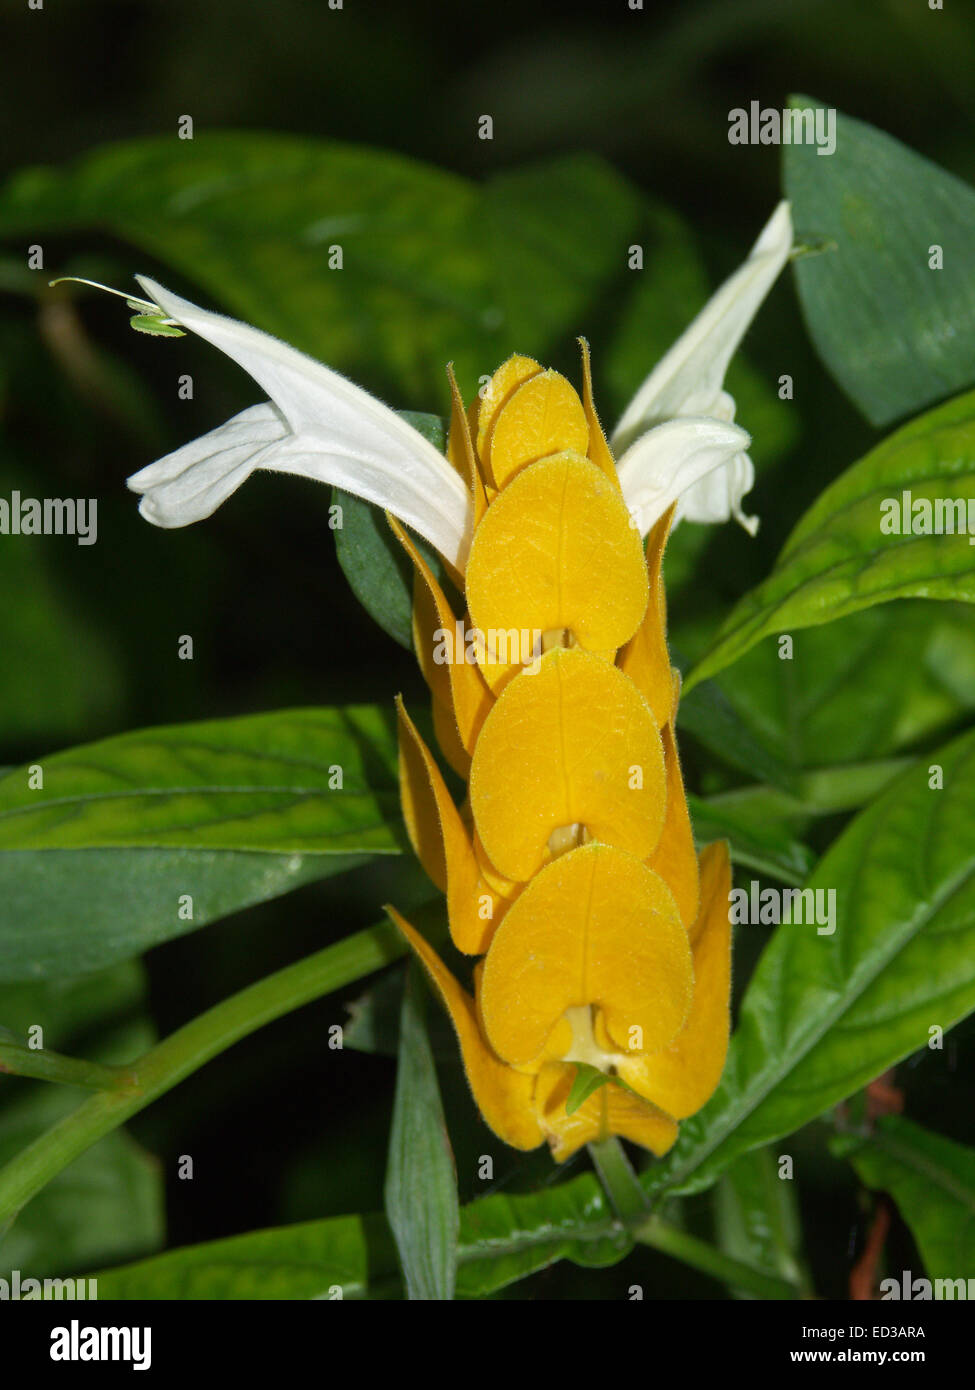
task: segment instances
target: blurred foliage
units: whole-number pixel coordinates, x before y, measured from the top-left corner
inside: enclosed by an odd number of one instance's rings
[[[578,377],[577,334],[592,341],[597,402],[607,423],[721,277],[738,262],[779,194],[775,151],[727,145],[728,110],[753,100],[782,109],[790,92],[807,91],[895,137],[958,178],[975,181],[975,23],[965,9],[876,0],[703,0],[636,13],[593,3],[464,10],[439,0],[385,9],[229,0],[72,0],[5,17],[5,108],[0,157],[11,178],[0,194],[0,496],[98,496],[99,539],[3,537],[0,546],[0,763],[13,764],[129,729],[319,705],[424,698],[412,656],[364,617],[336,559],[324,489],[259,475],[206,525],[171,536],[143,524],[122,482],[132,471],[253,402],[252,383],[203,343],[136,338],[115,302],[46,280],[77,273],[124,287],[141,271],[289,338],[403,409],[446,414],[445,362],[453,356],[466,394],[515,347]],[[334,1248],[357,1284],[364,1252],[386,1269],[389,1236],[376,1224],[327,1220],[380,1207],[395,1070],[385,1050],[329,1052],[326,1037],[360,987],[297,1012],[220,1057],[128,1126],[158,1165],[121,1132],[103,1141],[29,1206],[2,1249],[32,1272],[78,1270],[150,1254],[162,1246],[161,1187],[166,1183],[168,1248],[289,1221],[314,1221],[302,1258]],[[752,769],[764,784],[751,810],[753,872],[799,872],[860,803],[854,795],[813,827],[800,773],[933,749],[969,720],[975,697],[970,608],[899,602],[800,633],[786,674],[767,640],[688,700],[685,766],[691,790],[733,797]],[[411,859],[384,859],[325,883],[303,857],[251,853],[244,859],[153,855],[154,872],[111,847],[45,850],[47,872],[25,890],[23,850],[4,851],[2,900],[56,932],[84,852],[89,929],[105,925],[114,907],[212,871],[216,919],[205,932],[155,945],[141,965],[0,991],[0,1024],[19,1032],[42,1020],[56,1046],[111,1057],[144,1046],[150,1025],[165,1034],[250,980],[372,921],[385,897],[407,908],[427,891]],[[734,528],[681,527],[667,555],[673,637],[683,658],[701,655],[734,602],[766,577],[792,528],[829,483],[880,440],[823,368],[807,339],[791,282],[782,281],[728,375],[759,473],[751,507],[763,517],[757,544]],[[729,1169],[717,1221],[708,1195],[681,1203],[687,1229],[781,1270],[807,1258],[819,1293],[844,1297],[851,1238],[864,1225],[855,1183],[814,1122],[793,1135],[807,1248],[798,1251],[785,1212],[762,1207],[763,1177],[748,1154]],[[491,1182],[474,1178],[478,1155],[493,1146],[453,1062],[435,1050],[464,1203],[486,1196],[482,1228],[462,1224],[460,1292],[497,1291],[500,1269],[478,1263],[475,1241],[529,1215],[567,1225],[603,1198],[579,1161],[558,1172],[546,1156],[498,1152]],[[641,1246],[613,1271],[551,1262],[574,1247],[566,1235],[511,1256],[516,1297],[622,1297],[634,1281],[651,1297],[727,1295],[717,1283]],[[975,1142],[975,1110],[964,1100],[975,1040],[970,1020],[949,1037],[945,1061],[922,1050],[898,1071],[909,1114],[960,1144]],[[0,1093],[0,1143],[16,1148],[64,1103],[7,1078]],[[738,937],[737,998],[769,933],[750,926]],[[868,919],[859,944],[875,964],[876,936],[907,910],[900,900]],[[852,880],[866,822],[839,853]],[[709,810],[718,831],[742,811],[730,798]],[[826,255],[799,267],[800,284],[830,273]],[[266,1296],[275,1250],[260,1248],[258,1285]],[[596,1241],[582,1255],[595,1266],[620,1254]],[[627,271],[624,249],[644,245],[643,274]],[[194,1154],[194,1182],[176,1179],[178,1154]],[[43,244],[44,272],[25,269],[26,247]],[[494,141],[476,139],[480,113],[494,115]],[[329,246],[345,242],[343,271],[328,270]],[[797,383],[794,402],[775,395],[782,372]],[[193,635],[194,660],[176,659],[181,635]],[[183,114],[195,121],[193,142],[176,140]],[[923,1245],[931,1224],[904,1208]],[[194,378],[193,399],[177,398],[182,373]],[[132,949],[172,935],[154,928]]]

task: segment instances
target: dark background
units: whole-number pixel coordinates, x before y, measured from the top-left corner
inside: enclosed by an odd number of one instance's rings
[[[340,12],[307,0],[241,3],[224,0],[48,0],[41,12],[4,0],[1,166],[70,161],[101,142],[171,131],[180,113],[192,114],[196,129],[266,129],[382,146],[474,178],[542,156],[595,151],[698,228],[719,274],[741,258],[778,196],[778,152],[758,147],[728,157],[728,110],[754,100],[781,108],[790,92],[804,92],[885,129],[962,177],[975,178],[975,27],[970,6],[951,1],[934,13],[923,0],[759,0],[651,5],[634,14],[622,0],[575,4],[378,4],[348,0]],[[337,569],[317,493],[295,491],[286,502],[258,481],[175,552],[166,536],[140,524],[112,528],[119,544],[84,568],[65,549],[49,557],[53,611],[92,656],[97,678],[70,701],[58,695],[57,663],[40,656],[5,672],[22,694],[1,733],[6,764],[129,727],[317,702],[390,699],[397,689],[423,699],[412,659],[365,619]],[[380,1206],[394,1064],[385,1058],[327,1052],[325,1027],[345,1019],[341,999],[332,998],[275,1025],[217,1060],[133,1123],[134,1134],[165,1163],[171,1246],[270,1224]],[[196,408],[168,421],[155,343],[132,339],[111,301],[85,301],[84,321],[93,339],[128,359],[148,388],[142,433],[93,405],[56,367],[34,326],[35,305],[13,293],[3,297],[3,402],[9,433],[38,474],[89,478],[107,520],[135,511],[120,482],[133,469],[253,401],[249,381],[222,363],[226,407],[215,419]],[[417,892],[400,866],[364,870],[246,913],[149,953],[152,1017],[165,1033],[244,983],[376,918],[376,904],[391,892]],[[828,1159],[814,1127],[789,1146],[819,1155],[800,1188],[818,1288],[839,1297],[862,1232],[861,1202],[849,1171]],[[642,1253],[605,1275],[559,1267],[514,1290],[515,1296],[613,1297],[637,1278],[651,1295],[720,1295],[718,1285],[662,1258]],[[464,1198],[474,1194],[473,1157],[484,1143],[455,1068],[445,1074]],[[843,433],[850,460],[868,431],[824,379],[805,407],[804,427]],[[938,1085],[923,1085],[923,1063],[909,1084],[914,1119],[938,1116]],[[790,286],[763,332],[801,333]],[[792,519],[819,484],[791,475],[783,513]],[[527,1182],[551,1163],[512,1156],[501,1181]],[[196,635],[197,660],[182,664],[169,659],[177,633]],[[903,1226],[891,1238],[905,1268],[921,1268]],[[485,111],[496,119],[493,143],[475,139],[476,118]],[[175,1180],[177,1154],[195,1158],[194,1182]],[[53,253],[105,247],[87,234],[84,247],[60,244]],[[688,1204],[691,1221],[704,1220],[705,1198]],[[431,402],[402,399],[396,405],[432,410]],[[771,350],[759,332],[754,357]]]

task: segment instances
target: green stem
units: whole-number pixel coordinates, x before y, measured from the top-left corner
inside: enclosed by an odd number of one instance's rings
[[[112,1090],[132,1083],[131,1068],[112,1066],[70,1057],[44,1049],[32,1049],[21,1044],[0,1041],[0,1072],[50,1081],[96,1090]]]
[[[628,1159],[619,1139],[612,1137],[604,1141],[590,1143],[588,1149],[602,1184],[618,1218],[625,1223],[630,1223],[635,1219],[645,1217],[649,1210],[649,1201]]]
[[[407,950],[404,940],[390,923],[381,923],[350,936],[242,990],[185,1025],[124,1070],[124,1081],[89,1098],[75,1111],[15,1156],[0,1172],[0,1228],[52,1179],[90,1146],[178,1084],[205,1063],[258,1028],[401,957]]]
[[[631,1231],[637,1241],[669,1255],[716,1278],[731,1287],[743,1289],[763,1299],[790,1300],[799,1297],[799,1289],[788,1281],[766,1273],[726,1254],[702,1240],[662,1221],[655,1215]]]

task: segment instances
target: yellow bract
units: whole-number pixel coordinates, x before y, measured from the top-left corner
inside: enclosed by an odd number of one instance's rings
[[[449,457],[471,489],[474,532],[462,585],[468,613],[456,615],[409,535],[393,524],[415,567],[414,641],[433,700],[434,731],[446,759],[469,784],[467,801],[457,808],[433,755],[399,704],[401,797],[408,834],[424,867],[446,897],[451,936],[459,951],[480,957],[473,971],[474,995],[460,985],[427,942],[392,908],[390,913],[430,975],[453,1021],[473,1095],[487,1123],[508,1145],[527,1150],[547,1141],[559,1162],[588,1142],[619,1134],[661,1155],[676,1141],[679,1120],[701,1108],[721,1078],[728,1038],[730,973],[729,864],[725,845],[711,845],[697,859],[674,734],[680,682],[668,659],[662,561],[674,509],[657,523],[644,548],[630,520],[593,402],[588,350],[584,342],[582,399],[564,378],[526,357],[511,357],[491,378],[477,407],[466,413],[453,381]],[[600,1068],[608,1079],[570,1114],[565,1109],[580,1064]]]
[[[636,633],[647,607],[649,586],[642,546],[619,490],[595,464],[576,453],[563,452],[530,465],[518,474],[490,506],[473,539],[465,576],[466,595],[473,625],[485,634],[490,649],[490,633],[510,630],[548,632],[567,630],[581,647],[611,656]]]
[[[560,857],[534,877],[510,908],[492,940],[485,964],[481,1002],[487,1038],[498,1055],[511,1063],[526,1063],[538,1058],[556,1024],[570,1007],[600,1006],[610,1034],[625,1048],[634,1042],[639,1050],[656,1051],[670,1043],[684,1023],[691,1001],[692,971],[690,946],[673,897],[661,878],[628,854],[601,843],[592,843]]]
[[[652,711],[634,686],[619,670],[594,654],[578,649],[554,649],[541,659],[536,671],[527,671],[510,683],[491,709],[476,741],[470,775],[470,794],[475,824],[490,860],[503,875],[518,881],[526,881],[548,860],[550,835],[564,827],[584,825],[590,836],[646,859],[660,838],[665,813],[665,777],[662,744]]]
[[[500,490],[520,471],[533,462],[567,450],[585,456],[589,441],[589,427],[581,401],[567,379],[554,371],[545,371],[536,375],[518,387],[498,415],[490,435],[490,468],[493,485]]]

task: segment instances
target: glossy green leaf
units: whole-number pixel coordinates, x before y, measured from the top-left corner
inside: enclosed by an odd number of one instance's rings
[[[399,1286],[395,1244],[384,1219],[377,1215],[340,1217],[266,1230],[169,1252],[151,1259],[97,1274],[102,1299],[263,1299],[395,1296]],[[564,1258],[590,1268],[616,1264],[632,1247],[632,1240],[619,1228],[595,1175],[589,1172],[562,1184],[527,1194],[495,1193],[461,1208],[456,1296],[470,1298],[487,1296]]]
[[[706,1109],[682,1125],[678,1143],[665,1161],[650,1171],[646,1180],[653,1191],[694,1191],[708,1186],[738,1154],[799,1128],[926,1043],[932,1021],[947,1029],[975,1008],[975,800],[970,793],[975,766],[975,733],[970,733],[939,750],[930,760],[943,769],[943,790],[930,787],[928,765],[913,767],[852,822],[821,860],[806,887],[836,893],[836,932],[819,936],[816,926],[780,924],[763,954],[746,991],[723,1079]]]
[[[256,1232],[170,1251],[151,1259],[97,1273],[100,1299],[229,1300],[355,1299],[399,1295],[395,1246],[383,1216],[377,1214],[368,1216],[351,1215]]]
[[[240,908],[349,867],[374,854],[397,854],[400,849],[395,743],[387,712],[368,705],[339,709],[298,710],[133,732],[40,760],[44,787],[32,790],[29,768],[12,769],[0,778],[0,882],[6,907],[0,927],[0,980],[86,971],[138,952]]]
[[[804,1279],[801,1260],[801,1225],[794,1179],[780,1177],[776,1157],[772,1150],[763,1147],[739,1156],[722,1175],[714,1190],[715,1215],[719,1246],[726,1254],[798,1286]],[[732,1289],[735,1297],[750,1298],[755,1295],[740,1289]]]
[[[888,1192],[917,1242],[930,1279],[967,1279],[971,1276],[972,1252],[975,1247],[975,1150],[942,1137],[898,1116],[889,1116],[880,1121],[871,1136],[840,1135],[830,1144],[837,1156],[849,1158],[862,1181],[873,1190]]]
[[[827,626],[807,628],[794,637],[791,660],[780,659],[776,642],[761,642],[717,678],[716,683],[744,729],[790,772],[790,785],[799,797],[805,794],[806,770],[878,760],[949,731],[953,723],[975,712],[975,623],[967,605],[948,603],[933,605],[921,600],[903,600],[855,613]],[[691,697],[712,687],[709,682],[693,692]]]
[[[811,871],[815,860],[814,852],[773,819],[742,814],[733,798],[702,798],[687,796],[696,841],[702,845],[717,839],[728,839],[733,862],[754,869],[780,881],[792,884],[801,884]]]
[[[424,1026],[425,996],[418,966],[410,964],[401,1015],[396,1087],[385,1188],[385,1210],[396,1240],[408,1299],[451,1300],[455,1292],[459,1207],[455,1166],[443,1112],[433,1057]]]
[[[460,178],[397,155],[338,143],[260,132],[199,132],[191,142],[164,136],[103,146],[71,166],[34,168],[18,173],[0,192],[0,236],[51,236],[85,229],[111,232],[146,254],[132,256],[132,272],[147,270],[146,257],[153,257],[192,283],[191,297],[214,297],[222,308],[366,383],[395,382],[403,395],[398,403],[444,400],[444,366],[452,357],[473,378],[486,354],[493,357],[489,273],[481,244],[478,189]],[[157,350],[179,354],[180,346],[162,343]]]
[[[336,552],[342,570],[363,607],[387,634],[408,650],[412,649],[412,615],[413,567],[401,544],[392,534],[382,510],[343,490],[334,488],[333,503],[342,507],[342,525],[335,529]],[[445,448],[444,422],[438,416],[413,412],[400,412],[425,438],[441,451]],[[443,565],[439,557],[420,537],[414,537],[414,542],[438,576],[443,578]]]
[[[824,158],[813,143],[783,145],[785,191],[792,203],[797,239],[826,244],[824,253],[799,259],[795,266],[801,302],[812,340],[831,373],[872,423],[881,426],[971,385],[975,378],[975,190],[875,127],[837,113],[835,152]],[[808,108],[821,104],[798,95],[791,104]],[[942,251],[943,267],[931,268],[934,247]]]
[[[725,668],[771,632],[790,632],[827,622],[892,599],[910,597],[975,602],[975,550],[967,534],[886,534],[881,531],[882,503],[910,491],[914,499],[963,499],[975,513],[975,393],[968,393],[909,423],[874,449],[825,490],[794,529],[769,577],[735,606],[710,649],[687,678],[689,687]]]

